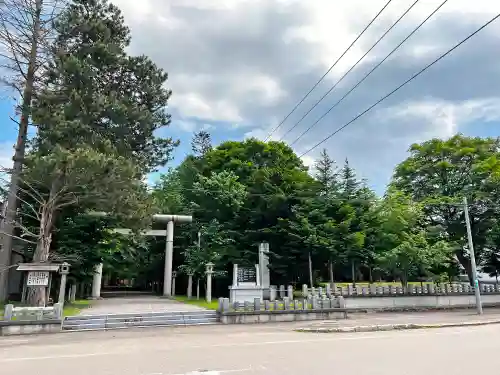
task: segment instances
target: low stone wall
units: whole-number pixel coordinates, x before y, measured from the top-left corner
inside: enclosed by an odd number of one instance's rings
[[[3,320],[0,320],[0,336],[19,335],[36,334],[62,332],[62,307],[59,303],[51,307],[15,307],[11,304],[7,304],[5,308]]]
[[[333,297],[333,298],[293,300],[286,298],[279,301],[262,301],[256,297],[253,303],[249,302],[240,303],[236,302],[231,303],[228,298],[220,298],[218,310],[221,324],[248,324],[257,323],[280,322],[319,320],[344,319],[348,316],[344,306],[343,297]]]
[[[283,311],[254,311],[248,312],[244,311],[236,312],[226,312],[220,314],[220,322],[223,324],[246,324],[261,323],[284,322],[301,321],[324,320],[347,319],[347,314],[344,309],[336,308],[332,309],[299,310]]]
[[[344,298],[345,304],[345,308],[349,310],[380,310],[384,311],[438,309],[446,309],[471,308],[475,306],[475,297],[473,294],[469,295],[452,295],[418,295],[410,296],[406,295],[396,296],[368,296],[348,297]],[[480,297],[484,306],[500,306],[500,294],[485,294]]]
[[[3,319],[6,321],[16,320],[17,321],[31,321],[54,320],[62,321],[62,307],[58,302],[51,307],[16,307],[11,304],[5,305],[4,315]]]
[[[55,333],[62,331],[62,322],[56,318],[52,320],[24,321],[0,321],[0,336],[25,335],[32,334]]]
[[[325,287],[311,288],[304,284],[302,288],[302,295],[307,298],[315,296],[319,297],[324,296],[328,297],[333,296],[356,297],[387,297],[434,295],[474,295],[474,287],[468,284],[462,283],[448,283],[439,285],[431,284],[424,284],[419,286],[413,285],[409,285],[405,288],[398,286],[378,286],[374,285],[366,286],[360,286],[336,287],[332,288],[329,284]],[[500,284],[490,285],[492,284],[480,284],[480,294],[485,295],[500,294]]]
[[[469,308],[475,306],[475,300],[474,287],[463,283],[437,285],[431,284],[425,284],[421,286],[410,285],[406,288],[390,286],[377,286],[373,285],[366,287],[354,286],[332,288],[328,285],[324,288],[309,288],[305,284],[302,289],[302,294],[309,300],[329,298],[336,296],[344,297],[345,308],[349,310],[378,310],[387,311],[433,309]],[[484,306],[500,306],[500,285],[491,285],[485,284],[480,286],[481,299]]]

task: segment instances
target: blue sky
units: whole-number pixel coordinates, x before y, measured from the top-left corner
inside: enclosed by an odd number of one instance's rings
[[[178,164],[190,149],[190,140],[194,131],[205,129],[211,133],[215,143],[230,139],[239,140],[252,136],[263,139],[295,105],[379,10],[387,0],[306,0],[113,0],[122,10],[132,33],[131,54],[147,54],[169,73],[168,87],[174,92],[168,108],[173,122],[164,133],[181,141],[172,166]],[[500,20],[479,34],[381,105],[305,157],[304,162],[311,165],[323,146],[340,164],[347,157],[358,171],[380,194],[390,178],[394,166],[405,158],[409,145],[435,137],[448,137],[458,132],[476,136],[500,136],[500,48]],[[490,0],[449,0],[436,15],[338,107],[293,147],[300,154],[376,101],[499,12],[500,5]],[[368,56],[285,140],[289,143],[334,103],[440,4],[443,0],[421,0]],[[414,0],[398,0],[392,2],[363,37],[273,137],[277,140],[299,119],[411,4]],[[4,130],[0,135],[0,161],[10,152],[4,145],[12,144],[15,138],[14,127],[8,124],[9,103],[0,103],[0,120]]]

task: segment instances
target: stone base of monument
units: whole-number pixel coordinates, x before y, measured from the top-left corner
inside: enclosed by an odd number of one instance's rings
[[[230,302],[254,302],[257,297],[262,301],[264,298],[264,289],[254,284],[245,285],[245,283],[239,283],[238,285],[234,285],[229,287],[230,293]]]
[[[259,266],[255,264],[255,267],[239,267],[236,263],[233,266],[233,284],[229,287],[230,293],[230,302],[252,302],[259,298],[261,302],[264,298],[264,289],[260,283],[259,270]]]

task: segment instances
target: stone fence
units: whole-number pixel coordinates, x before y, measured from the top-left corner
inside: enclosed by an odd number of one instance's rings
[[[271,301],[267,300],[261,301],[260,298],[256,298],[253,303],[249,302],[240,303],[236,302],[231,303],[228,298],[220,298],[218,309],[221,324],[245,324],[256,323],[297,321],[312,320],[343,319],[347,318],[343,296],[338,297],[324,298],[319,298],[315,297],[296,300],[286,297],[281,300],[277,300]]]
[[[334,290],[328,285],[324,288],[309,288],[304,284],[302,292],[308,299],[315,298],[325,298],[337,296],[343,296],[345,303],[345,308],[350,311],[369,310],[393,311],[416,310],[441,309],[474,308],[475,304],[474,288],[468,284],[460,284],[425,284],[420,286],[410,285],[406,288],[390,286],[377,286],[373,285],[368,287],[338,287]],[[482,302],[484,307],[500,307],[500,286],[483,284],[480,288]]]
[[[60,304],[56,303],[51,307],[15,307],[11,303],[5,306],[4,316],[4,320],[7,321],[15,320],[18,321],[36,321],[53,319],[62,320],[62,309]]]
[[[3,320],[0,320],[0,336],[14,335],[33,334],[58,332],[62,330],[62,318],[63,316],[61,304],[56,303],[53,307],[15,307],[10,304],[6,305],[5,308]]]
[[[305,283],[302,288],[302,294],[304,297],[313,296],[324,296],[328,297],[333,296],[356,297],[389,297],[408,296],[431,295],[470,295],[474,294],[474,287],[468,284],[458,283],[453,284],[425,284],[421,286],[409,285],[405,288],[398,286],[379,286],[373,285],[366,287],[357,286],[339,287],[332,289],[330,285],[325,285],[327,287],[309,288]],[[500,294],[500,285],[483,284],[479,286],[481,294]]]

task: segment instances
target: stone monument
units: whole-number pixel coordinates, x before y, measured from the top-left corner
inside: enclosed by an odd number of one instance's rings
[[[263,289],[260,284],[259,265],[255,265],[255,267],[239,267],[236,263],[233,266],[233,284],[229,287],[230,291],[230,302],[254,302],[256,298],[263,300]]]
[[[270,299],[270,281],[269,258],[269,245],[267,242],[259,243],[259,266],[260,284],[263,289],[264,299]]]

